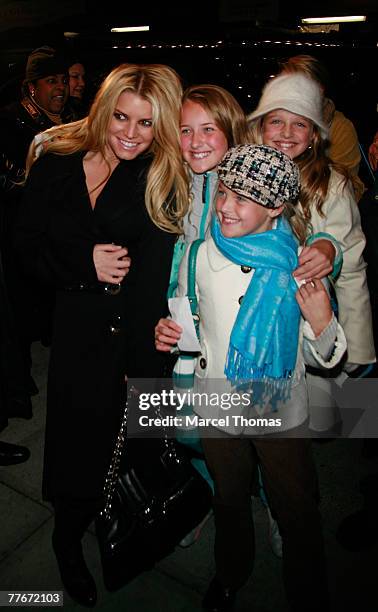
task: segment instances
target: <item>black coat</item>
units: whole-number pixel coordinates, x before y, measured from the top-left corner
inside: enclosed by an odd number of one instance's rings
[[[44,490],[46,497],[96,498],[100,497],[122,409],[122,381],[125,373],[130,377],[158,377],[163,374],[164,357],[154,349],[154,327],[158,319],[166,313],[166,295],[175,236],[159,229],[152,223],[145,209],[144,198],[147,171],[150,163],[148,158],[120,162],[109,179],[92,210],[86,186],[81,153],[67,156],[48,155],[35,162],[27,182],[16,235],[16,248],[21,262],[27,272],[45,283],[56,286],[56,305],[48,384],[48,401],[45,455]],[[94,244],[111,242],[128,247],[132,261],[131,270],[122,283],[122,291],[116,296],[65,289],[81,283],[96,285],[97,278],[93,260]]]
[[[23,366],[20,348],[18,342],[15,324],[12,309],[11,309],[6,285],[3,272],[1,253],[0,254],[0,432],[5,428],[8,422],[9,412],[9,406],[13,399],[17,398],[22,401],[28,399],[28,381]],[[28,419],[29,416],[26,411],[25,415]],[[21,409],[19,415],[21,415]]]
[[[13,237],[15,220],[17,216],[23,189],[22,183],[24,178],[26,159],[29,147],[36,134],[55,125],[44,112],[36,106],[33,100],[27,97],[20,101],[14,102],[0,109],[0,245],[3,261],[5,280],[13,313],[17,327],[17,334],[22,346],[23,367],[27,374],[30,369],[29,358],[29,346],[31,341],[49,337],[51,322],[51,313],[53,301],[51,293],[47,292],[40,286],[36,289],[16,264],[12,241]],[[63,119],[68,120],[68,116]]]
[[[6,106],[0,108],[0,127],[1,131],[0,154],[0,171],[1,181],[6,180],[8,184],[7,187],[11,187],[10,182],[24,175],[26,158],[29,147],[35,136],[37,134],[55,125],[48,116],[35,103],[32,98],[26,97],[22,100],[13,102]],[[67,123],[76,120],[69,109],[65,109],[62,114],[62,122]]]

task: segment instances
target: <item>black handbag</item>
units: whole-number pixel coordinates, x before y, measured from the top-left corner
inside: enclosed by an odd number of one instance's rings
[[[96,521],[96,529],[100,550],[105,587],[110,591],[119,589],[143,571],[152,569],[155,563],[172,552],[181,539],[199,524],[210,510],[212,501],[212,492],[210,486],[191,464],[189,454],[176,440],[170,439],[164,430],[162,439],[128,439],[126,445],[127,417],[127,406],[106,481],[105,488],[106,505]]]

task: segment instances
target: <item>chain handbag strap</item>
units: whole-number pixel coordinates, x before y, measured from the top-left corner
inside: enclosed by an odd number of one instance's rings
[[[103,491],[105,499],[105,505],[100,514],[109,520],[111,513],[112,503],[120,467],[121,457],[126,445],[127,433],[128,405],[131,398],[131,389],[127,396],[126,403],[122,419],[120,428],[106,478]]]
[[[168,453],[170,458],[173,459],[178,465],[180,462],[180,458],[179,458],[174,440],[168,436],[167,431],[165,426],[163,426],[163,437],[164,445]],[[163,416],[161,412],[160,403],[156,408],[156,413],[159,418],[162,422]]]
[[[105,504],[104,509],[100,513],[105,519],[109,519],[111,515],[112,504],[120,468],[121,458],[126,448],[127,434],[128,411],[130,400],[139,394],[133,386],[128,393],[125,407],[120,428],[106,478],[103,491],[105,499]],[[178,456],[176,446],[173,440],[169,438],[165,426],[163,429],[163,439],[165,448],[168,454],[169,459],[178,465],[180,464],[180,457]],[[161,420],[163,417],[160,407],[160,404],[156,408],[157,415]]]

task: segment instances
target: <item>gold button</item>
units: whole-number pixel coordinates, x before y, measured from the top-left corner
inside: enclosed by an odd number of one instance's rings
[[[241,266],[241,270],[243,273],[247,273],[251,272],[252,268],[252,267],[244,265]]]
[[[207,363],[206,359],[202,357],[200,360],[200,367],[203,369],[205,369],[207,365]]]
[[[241,304],[243,300],[243,297],[245,296],[240,296],[238,300],[239,305],[241,305]]]

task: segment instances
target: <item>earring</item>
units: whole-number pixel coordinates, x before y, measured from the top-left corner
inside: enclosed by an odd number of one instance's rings
[[[35,95],[35,90],[34,89],[30,91],[31,96],[34,97]]]
[[[308,150],[311,150],[312,149],[312,145],[311,144],[308,146]]]

